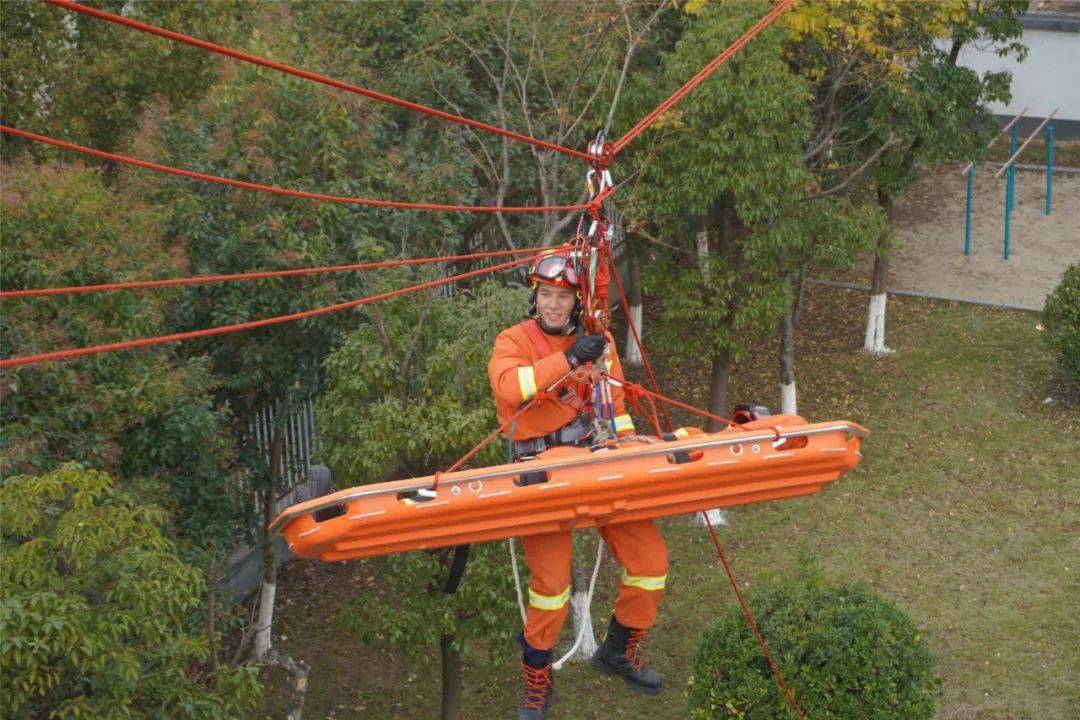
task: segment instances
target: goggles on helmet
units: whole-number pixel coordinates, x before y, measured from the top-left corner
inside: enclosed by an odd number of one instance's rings
[[[579,277],[577,272],[564,255],[549,255],[538,260],[529,271],[529,281],[533,284],[540,282],[576,290],[579,286]]]

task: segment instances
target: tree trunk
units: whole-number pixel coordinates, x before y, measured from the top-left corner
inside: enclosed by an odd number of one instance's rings
[[[794,281],[793,297],[780,321],[780,335],[779,356],[781,395],[781,414],[798,414],[795,372],[795,350],[794,335],[801,309],[806,277],[806,269],[804,265],[797,274]]]
[[[789,305],[780,321],[780,350],[779,354],[781,397],[781,414],[797,414],[797,398],[795,376],[794,327],[793,308]]]
[[[277,558],[276,553],[277,545],[276,538],[267,530],[275,518],[276,504],[276,489],[280,472],[284,441],[284,423],[291,409],[286,401],[280,415],[271,445],[267,478],[263,493],[263,508],[262,539],[263,545],[262,566],[263,578],[261,588],[254,646],[254,657],[260,661],[265,660],[272,646],[272,627],[276,589]]]
[[[866,331],[864,339],[864,350],[872,355],[884,355],[893,351],[885,345],[885,313],[887,297],[887,281],[889,257],[888,238],[887,232],[883,232],[877,242]],[[879,204],[885,211],[891,223],[893,200],[879,188],[878,193]]]
[[[713,358],[710,380],[709,399],[707,407],[708,411],[715,415],[726,416],[728,412],[726,407],[727,401],[726,397],[731,368],[733,363],[731,353],[727,350],[716,352]],[[720,509],[711,509],[694,515],[694,522],[698,524],[706,524],[706,517],[712,526],[727,524],[726,513]],[[706,431],[711,432],[718,432],[726,426],[721,421],[710,418],[706,424]]]
[[[636,253],[632,250],[628,250],[628,285],[627,292],[630,311],[627,323],[626,351],[623,360],[623,365],[634,366],[643,366],[643,359],[631,328],[630,323],[636,328],[638,338],[644,343],[642,303],[642,296],[640,284],[640,264]]]
[[[710,379],[709,398],[707,408],[712,415],[727,416],[727,390],[732,364],[732,356],[729,350],[716,351],[713,357]],[[710,418],[707,422],[707,432],[717,432],[726,427],[721,421]]]
[[[216,562],[211,561],[207,574],[207,630],[210,647],[210,671],[216,670],[219,664],[218,651],[218,640],[216,632],[217,590],[218,575]]]
[[[706,271],[705,264],[709,254],[709,249],[708,232],[707,227],[702,227],[696,235],[696,254],[698,259],[699,269],[703,275]]]
[[[454,635],[446,634],[441,637],[442,691],[441,720],[459,720],[461,709],[462,681],[462,663],[460,651],[453,647]]]

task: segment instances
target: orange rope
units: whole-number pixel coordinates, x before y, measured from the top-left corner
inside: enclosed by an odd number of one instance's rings
[[[108,152],[33,133],[1,124],[0,131],[26,139],[98,158],[186,178],[244,189],[303,199],[376,207],[413,210],[455,212],[490,213],[530,213],[584,210],[587,205],[541,206],[477,206],[380,200],[367,198],[335,195],[284,188],[224,177],[174,167]]]
[[[405,294],[509,268],[531,262],[531,257],[523,260],[519,259],[472,271],[362,298],[351,300],[333,305],[275,317],[200,330],[172,334],[26,356],[0,359],[0,369],[88,355],[142,347],[172,342],[184,341],[263,327],[324,315]]]
[[[483,258],[536,253],[552,248],[530,248],[476,253],[459,255],[371,262],[357,264],[221,275],[208,275],[147,281],[135,281],[93,285],[19,290],[0,290],[0,299],[49,296],[95,292],[223,283],[233,281],[300,276],[335,272],[354,271],[478,259]],[[556,250],[569,246],[556,246]]]
[[[536,138],[419,104],[291,66],[152,25],[67,0],[44,0],[46,3],[157,36],[312,81],[335,88],[432,116],[449,122],[467,126],[588,161],[596,159],[589,154]]]

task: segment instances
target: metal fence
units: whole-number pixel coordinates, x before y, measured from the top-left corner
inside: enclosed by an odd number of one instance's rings
[[[316,496],[320,493],[312,484],[312,468],[316,442],[316,419],[314,409],[314,396],[310,395],[302,401],[294,404],[292,411],[284,420],[284,437],[279,469],[283,493],[279,495],[278,508]],[[262,457],[269,464],[275,429],[282,409],[282,403],[275,403],[266,406],[256,413],[249,425],[250,436]]]

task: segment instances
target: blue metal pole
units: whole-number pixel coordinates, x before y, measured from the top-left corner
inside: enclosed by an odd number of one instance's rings
[[[1010,256],[1011,234],[1011,224],[1012,206],[1014,198],[1015,188],[1015,162],[1007,172],[1005,208],[1004,237],[1004,242],[1003,259],[1008,260]]]
[[[1012,176],[1011,182],[1012,192],[1007,194],[1007,213],[1011,213],[1014,207],[1015,197],[1015,161],[1009,171]],[[1017,124],[1012,127],[1010,135],[1010,153],[1009,157],[1011,157],[1016,153],[1018,142]]]
[[[1054,133],[1052,125],[1046,125],[1047,138],[1046,143],[1046,189],[1045,206],[1044,215],[1050,215],[1052,210],[1053,175],[1054,153]]]
[[[965,231],[964,250],[964,255],[969,257],[971,250],[972,223],[973,215],[973,184],[974,164],[967,172],[966,191]]]

